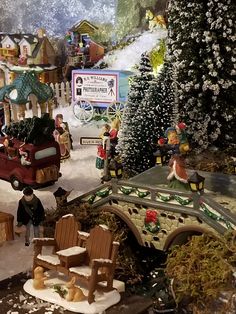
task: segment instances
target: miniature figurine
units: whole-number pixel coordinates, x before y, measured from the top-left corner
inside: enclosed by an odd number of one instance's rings
[[[170,160],[169,162],[170,172],[167,178],[170,181],[168,186],[171,188],[178,190],[189,190],[188,180],[188,176],[186,171],[185,169],[185,165],[183,157],[178,155],[173,155]]]
[[[165,131],[165,135],[167,138],[167,143],[170,145],[178,145],[179,143],[179,139],[177,133],[176,128],[172,127],[170,127]]]
[[[69,301],[78,302],[82,301],[86,299],[86,297],[83,292],[82,289],[76,286],[75,285],[76,278],[74,277],[72,277],[71,281],[70,281],[66,284],[67,290],[68,288],[68,293],[66,297],[66,300]]]
[[[180,122],[174,127],[170,127],[166,129],[165,134],[165,135],[167,139],[167,145],[170,150],[171,152],[172,150],[172,154],[180,154],[185,155],[189,150],[189,144],[187,138],[186,131],[185,133],[186,125],[186,124],[182,122]]]
[[[44,270],[43,267],[39,266],[34,269],[34,274],[33,285],[34,289],[40,290],[41,289],[45,289],[46,287],[44,283],[45,280],[47,280],[47,278],[44,274]]]
[[[61,160],[65,160],[69,158],[70,158],[70,151],[72,148],[71,137],[67,123],[63,121],[63,115],[61,114],[57,114],[55,120],[55,125],[54,136],[55,140],[59,143],[61,156]]]
[[[26,187],[23,191],[23,197],[19,200],[17,212],[17,227],[21,227],[23,225],[27,226],[26,227],[25,240],[25,246],[29,246],[30,242],[30,229],[31,225],[33,225],[34,231],[34,237],[40,237],[40,230],[39,226],[43,221],[45,219],[45,215],[44,208],[40,200],[35,195],[32,188],[30,187]]]
[[[104,148],[104,134],[109,134],[110,130],[110,125],[108,124],[104,124],[102,128],[102,131],[100,135],[98,136],[102,139],[102,143],[97,146],[97,151],[96,164],[96,168],[100,170],[102,170],[100,175],[103,176],[104,161],[106,158],[106,150]]]
[[[23,149],[25,148],[21,147],[19,149],[19,153],[21,157],[20,160],[22,165],[27,166],[27,165],[31,165],[31,162],[29,158],[29,153],[25,150]]]
[[[187,137],[185,130],[186,128],[186,124],[182,122],[181,122],[175,127],[176,131],[179,141],[179,150],[181,154],[186,154],[189,150],[189,145]]]
[[[111,128],[109,134],[110,132],[110,143],[111,145],[110,154],[112,158],[116,155],[115,149],[118,142],[118,133],[120,125],[120,120],[117,118],[116,118],[112,121],[111,126]]]
[[[3,143],[6,149],[7,155],[8,155],[8,159],[13,160],[11,159],[16,159],[17,157],[17,151],[12,140],[10,139],[5,139]]]
[[[179,140],[177,132],[175,128],[173,127],[168,127],[165,132],[165,136],[167,139],[167,145],[170,151],[172,151],[172,154],[179,154]]]
[[[67,198],[70,194],[73,191],[71,190],[72,191],[67,191],[65,190],[61,187],[59,187],[53,194],[56,200],[57,206],[57,207],[66,206],[67,204]]]
[[[146,9],[146,13],[145,17],[146,19],[149,23],[149,27],[150,31],[154,31],[152,30],[157,27],[166,28],[167,25],[166,24],[165,18],[161,15],[156,15],[156,16],[148,9],[147,11]]]

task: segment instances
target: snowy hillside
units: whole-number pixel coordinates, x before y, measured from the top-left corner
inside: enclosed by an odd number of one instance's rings
[[[82,0],[78,1],[74,0],[53,0],[49,1],[45,0],[30,0],[26,1],[22,0],[17,0],[13,1],[7,0],[1,0],[0,3],[1,14],[0,19],[0,31],[5,32],[15,32],[19,31],[30,32],[34,32],[37,28],[42,27],[46,29],[49,35],[60,35],[65,34],[66,31],[71,28],[73,24],[84,19],[95,22],[114,22],[115,16],[115,10],[116,2],[113,0],[108,1],[104,0]]]
[[[108,69],[121,70],[131,70],[135,64],[139,63],[140,59],[142,53],[146,51],[151,51],[158,43],[162,39],[167,37],[167,31],[163,29],[157,29],[152,32],[148,31],[145,32],[132,43],[129,45],[121,49],[113,51],[107,54],[104,58],[105,63],[108,64]]]

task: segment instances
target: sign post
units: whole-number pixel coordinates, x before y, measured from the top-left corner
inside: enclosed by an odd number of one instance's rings
[[[98,137],[80,137],[80,145],[101,145],[102,143],[102,139]]]

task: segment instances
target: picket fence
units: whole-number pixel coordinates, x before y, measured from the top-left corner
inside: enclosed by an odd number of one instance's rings
[[[71,86],[70,82],[66,81],[68,82],[54,83],[56,84],[51,83],[50,86],[53,89],[58,105],[63,107],[68,106],[71,104]]]

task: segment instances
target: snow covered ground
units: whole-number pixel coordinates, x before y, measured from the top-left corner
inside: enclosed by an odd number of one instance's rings
[[[74,143],[74,149],[71,153],[71,159],[61,164],[61,169],[62,177],[52,186],[46,187],[42,189],[35,190],[35,194],[40,198],[45,208],[51,209],[56,207],[56,203],[53,193],[60,186],[66,190],[73,190],[67,200],[75,199],[74,198],[95,187],[100,184],[100,180],[98,171],[95,167],[96,151],[96,146],[81,146],[78,139],[82,136],[98,136],[102,122],[99,124],[92,123],[88,125],[82,126],[74,116],[71,106],[67,107],[55,109],[54,115],[61,112],[64,116],[64,120],[68,122]],[[0,280],[21,272],[29,270],[32,266],[33,246],[25,247],[24,244],[24,238],[22,235],[20,238],[16,237],[14,241],[6,242],[0,247]],[[10,213],[16,216],[18,201],[22,196],[22,192],[13,190],[9,182],[0,180],[0,211]]]

